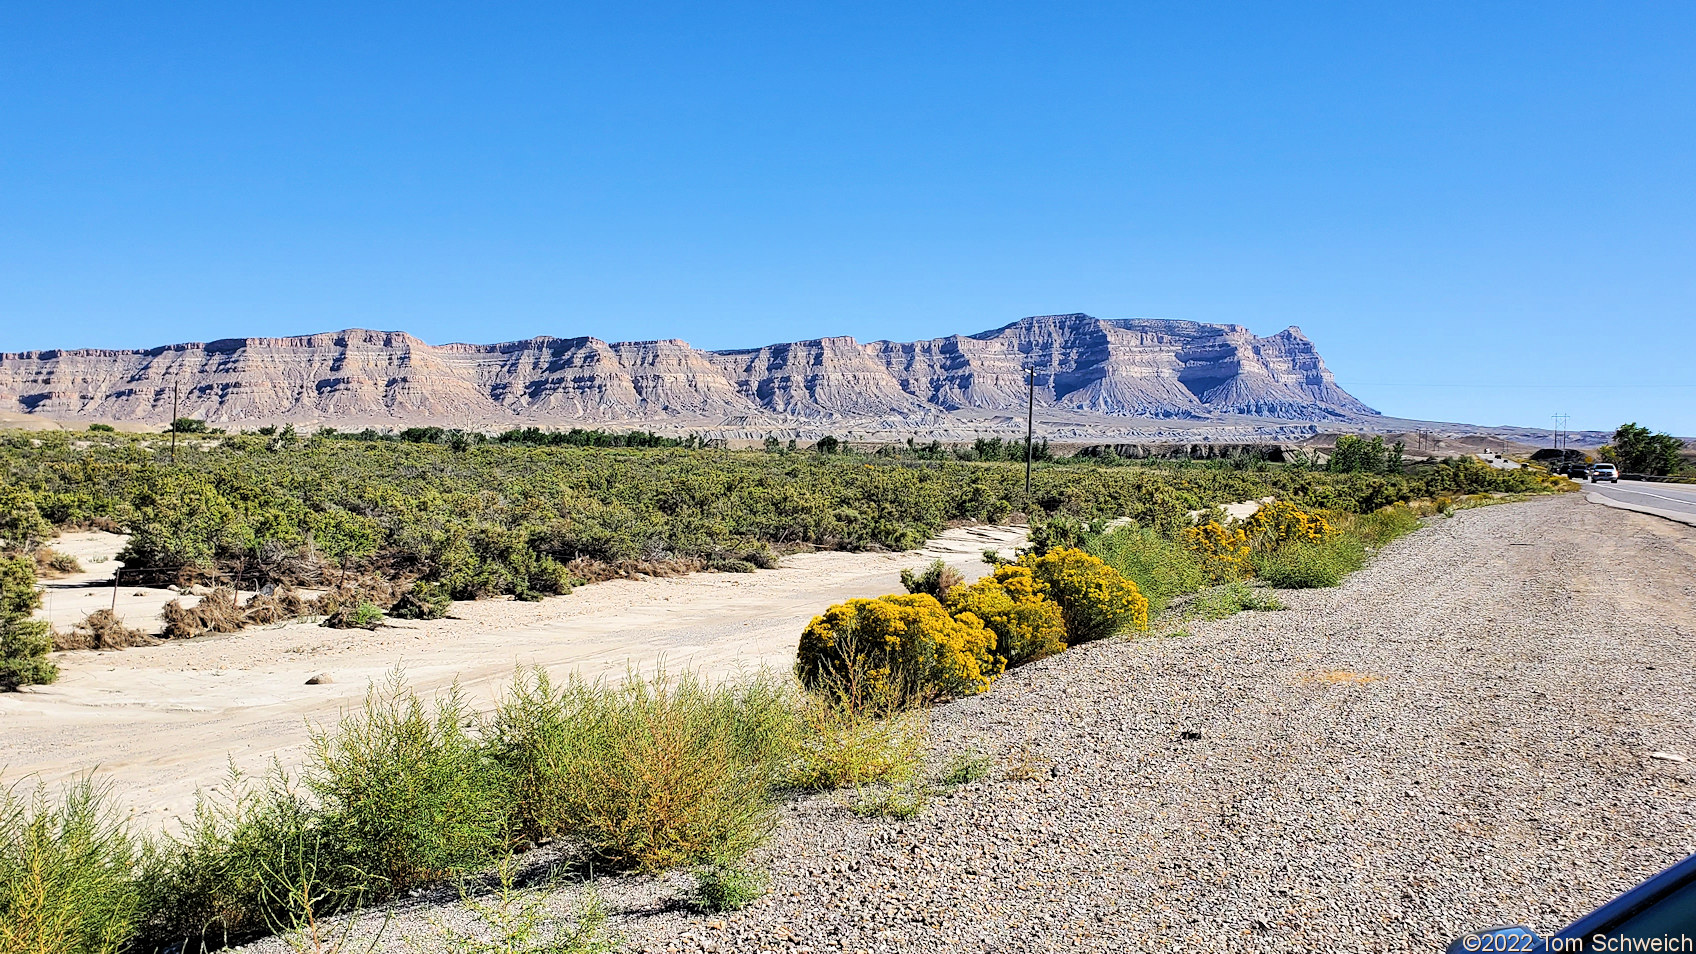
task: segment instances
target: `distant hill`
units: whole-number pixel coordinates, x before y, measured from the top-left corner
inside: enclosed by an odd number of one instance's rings
[[[871,431],[968,433],[1022,428],[1026,398],[1025,367],[1035,368],[1036,400],[1044,432],[1184,433],[1211,430],[1288,436],[1369,425],[1379,414],[1339,387],[1313,344],[1295,327],[1261,338],[1241,326],[1154,319],[1104,319],[1069,314],[1025,318],[992,331],[905,343],[834,337],[729,351],[702,351],[679,340],[608,342],[589,337],[544,337],[489,345],[425,343],[405,333],[355,330],[285,338],[244,338],[134,350],[57,350],[0,354],[0,415],[155,426],[170,420],[173,384],[180,390],[180,414],[231,427],[284,422],[378,427],[429,424],[464,427],[630,425],[808,433],[855,426]]]

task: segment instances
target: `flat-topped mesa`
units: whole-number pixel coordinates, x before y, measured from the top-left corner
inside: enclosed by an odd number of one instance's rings
[[[700,351],[677,339],[611,343],[592,337],[542,337],[501,343],[429,345],[405,333],[359,330],[281,338],[243,338],[133,350],[58,350],[0,354],[0,410],[67,420],[162,423],[169,415],[173,385],[179,389],[181,415],[232,425],[274,422],[480,426],[678,421],[936,421],[957,412],[1007,412],[1025,405],[1028,369],[1034,373],[1037,402],[1046,409],[1109,417],[1206,420],[1233,415],[1319,423],[1377,415],[1338,386],[1312,343],[1295,327],[1262,339],[1241,326],[1162,319],[1098,319],[1081,314],[1028,317],[991,331],[904,343],[832,337],[727,351]]]

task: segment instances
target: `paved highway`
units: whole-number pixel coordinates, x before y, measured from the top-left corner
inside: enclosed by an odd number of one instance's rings
[[[1584,483],[1584,489],[1594,502],[1616,505],[1629,509],[1646,510],[1687,523],[1696,524],[1696,485],[1625,480],[1616,483]],[[1599,496],[1607,499],[1601,502],[1593,499]]]

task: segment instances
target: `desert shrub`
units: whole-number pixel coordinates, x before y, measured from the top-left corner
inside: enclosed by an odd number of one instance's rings
[[[994,651],[1001,661],[1001,668],[1015,666],[1061,652],[1066,648],[1067,631],[1064,615],[1059,604],[1047,597],[1048,587],[1034,578],[1030,567],[1020,564],[1009,564],[998,567],[993,574],[971,585],[953,590],[946,606],[954,615],[971,614],[995,635]]]
[[[32,612],[41,605],[41,597],[35,586],[35,569],[33,560],[26,556],[0,557],[0,691],[15,690],[24,686],[50,683],[56,680],[59,669],[46,658],[53,646],[52,629],[46,622],[32,619]]]
[[[1242,529],[1226,527],[1213,520],[1183,529],[1181,533],[1181,541],[1198,558],[1203,576],[1210,583],[1222,583],[1241,578],[1252,570],[1249,563],[1250,547],[1247,535]]]
[[[158,947],[182,943],[185,949],[217,949],[268,933],[292,920],[295,892],[304,886],[309,896],[323,898],[328,911],[356,902],[356,895],[339,890],[350,873],[334,870],[328,849],[320,843],[312,808],[278,768],[259,782],[232,770],[223,787],[198,793],[195,812],[178,834],[166,837],[155,849],[146,895],[146,936]]]
[[[851,698],[895,687],[908,697],[925,700],[981,693],[1000,672],[999,659],[993,654],[994,635],[974,616],[953,617],[929,594],[899,594],[870,599],[855,599],[831,607],[812,621],[803,632],[798,651],[797,674],[806,688],[837,687]]]
[[[1044,519],[1034,520],[1029,533],[1030,550],[1040,555],[1052,549],[1084,548],[1095,533],[1095,529],[1088,523],[1071,514],[1057,513]]]
[[[382,624],[385,615],[382,608],[371,602],[361,602],[341,607],[325,618],[321,625],[328,628],[373,630]]]
[[[384,687],[372,687],[361,709],[345,715],[333,728],[313,730],[304,782],[320,803],[324,844],[333,848],[335,864],[352,874],[349,886],[378,898],[393,896],[425,883],[488,865],[504,845],[508,814],[503,774],[468,730],[472,715],[457,688],[438,700],[433,714],[396,676]]]
[[[539,837],[569,836],[582,842],[599,862],[621,868],[652,870],[742,855],[766,838],[775,817],[770,793],[792,752],[795,728],[793,699],[777,680],[763,677],[742,684],[713,686],[693,674],[647,680],[632,675],[620,683],[588,682],[575,675],[556,685],[540,670],[525,671],[497,711],[491,732],[491,750],[510,781],[516,828]]]
[[[429,620],[445,618],[451,609],[453,600],[445,586],[416,580],[388,611],[388,615],[396,618]]]
[[[109,609],[101,609],[90,614],[75,625],[69,634],[59,633],[54,635],[54,649],[59,650],[86,650],[91,649],[108,650],[157,644],[159,640],[137,629],[126,626],[120,618]]]
[[[1323,516],[1303,510],[1293,504],[1282,501],[1273,501],[1259,507],[1243,524],[1241,529],[1248,539],[1251,548],[1264,550],[1277,548],[1290,543],[1320,544],[1336,535],[1337,531]]]
[[[714,554],[707,561],[707,568],[724,572],[753,572],[758,569],[775,569],[780,563],[777,555],[766,543],[751,547],[746,547]]]
[[[45,577],[55,577],[83,572],[83,566],[76,557],[50,548],[39,548],[33,554],[39,575]]]
[[[1251,556],[1255,574],[1272,587],[1289,589],[1333,587],[1339,585],[1348,574],[1361,568],[1365,561],[1365,546],[1357,536],[1337,535],[1322,543],[1293,542],[1273,550],[1256,551]]]
[[[38,787],[30,798],[18,795],[15,787],[0,793],[0,951],[14,954],[118,954],[130,942],[141,912],[138,873],[142,849],[115,809],[108,790],[86,778],[67,786],[55,799]]]
[[[1146,630],[1148,621],[1148,602],[1133,583],[1095,556],[1079,549],[1056,549],[1040,556],[1028,554],[1019,561],[1029,568],[1036,581],[1046,585],[1048,594],[1061,608],[1066,623],[1067,643],[1072,644],[1103,638],[1125,629]]]
[[[909,594],[928,594],[943,602],[947,601],[949,593],[964,582],[963,574],[940,558],[935,560],[921,571],[910,569],[903,569],[900,573],[900,580]]]
[[[10,486],[0,486],[0,553],[32,552],[38,543],[51,537],[54,533],[52,525],[44,518],[38,506],[35,496],[25,489],[14,484]]]
[[[1125,527],[1090,538],[1088,550],[1133,582],[1149,602],[1151,616],[1163,611],[1175,596],[1197,591],[1208,583],[1200,554],[1180,543],[1145,528]]]
[[[759,869],[733,860],[701,866],[692,873],[695,882],[694,903],[700,910],[717,913],[739,910],[763,895],[769,881],[767,874]]]

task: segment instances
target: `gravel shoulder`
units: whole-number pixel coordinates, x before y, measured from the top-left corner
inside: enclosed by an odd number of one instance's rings
[[[935,757],[974,746],[1001,760],[992,779],[953,790],[911,822],[856,818],[835,795],[793,801],[763,859],[774,875],[769,895],[739,913],[702,916],[682,902],[685,877],[600,879],[617,930],[632,950],[804,951],[1430,951],[1468,929],[1520,921],[1550,931],[1696,849],[1692,764],[1652,756],[1696,754],[1696,531],[1651,517],[1588,505],[1575,495],[1461,512],[1393,544],[1338,590],[1282,593],[1289,610],[1184,625],[1185,632],[1085,646],[1006,675],[989,693],[935,711]],[[418,899],[391,924],[385,945],[398,952],[463,917],[456,904]],[[1035,779],[1009,778],[1012,762],[1036,766]]]

